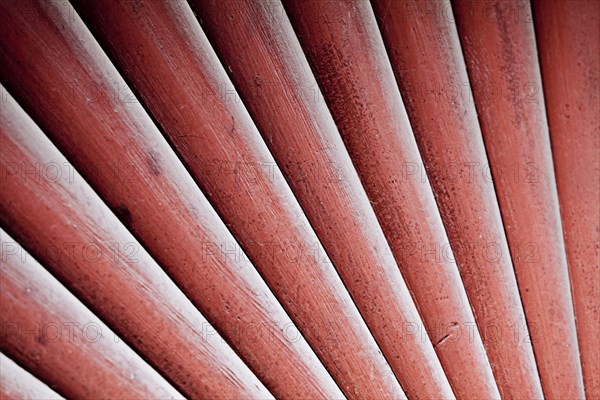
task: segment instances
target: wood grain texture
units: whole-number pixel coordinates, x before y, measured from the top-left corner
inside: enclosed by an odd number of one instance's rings
[[[64,399],[45,384],[32,375],[2,353],[0,353],[0,399],[5,400],[33,400],[37,399],[58,400]],[[6,234],[2,231],[2,237],[0,240],[0,244],[4,243]],[[1,258],[4,260],[4,253]]]
[[[457,24],[497,196],[530,334],[543,391],[546,398],[569,399],[584,399],[583,385],[569,277],[563,237],[548,128],[533,23],[529,1],[496,1],[458,1],[454,2]],[[499,94],[492,100],[487,96],[492,85]],[[485,18],[490,9],[495,12]]]
[[[9,96],[2,105],[2,117],[0,121],[0,165],[5,172],[0,193],[0,225],[76,296],[154,367],[168,378],[185,396],[210,399],[249,398],[272,398],[269,392],[219,335],[215,333],[213,328],[76,171],[14,100]],[[49,167],[58,168],[61,174],[51,172],[35,175],[30,172]],[[30,174],[12,173],[17,168]]]
[[[334,260],[375,336],[410,398],[451,398],[453,393],[428,336],[438,343],[462,324],[474,323],[456,268],[446,263],[447,269],[424,267],[413,262],[423,255],[419,249],[410,260],[405,249],[399,249],[400,241],[419,240],[418,226],[406,218],[417,208],[421,214],[410,216],[438,220],[438,233],[444,233],[428,183],[401,182],[402,163],[422,164],[380,35],[370,3],[363,1],[353,2],[291,1],[284,4],[352,160],[389,239],[399,238],[395,241],[396,260],[372,211],[348,216],[338,212],[340,220],[331,219],[345,233],[342,237],[331,236],[331,228],[320,222],[322,237],[333,248]],[[463,315],[449,314],[437,320],[430,314],[440,303],[434,298],[445,294],[463,311]],[[397,259],[421,314],[425,316],[430,335],[425,332],[422,322],[411,303],[410,295],[396,263]],[[397,329],[411,326],[422,335],[405,335]],[[434,333],[435,323],[442,323],[444,332]],[[417,245],[435,246],[428,237]],[[485,363],[485,354],[479,341],[480,353]],[[389,212],[395,207],[394,217]],[[410,228],[401,232],[402,226]],[[388,171],[395,171],[394,177]]]
[[[399,122],[395,130],[385,129],[385,121],[391,120],[384,107],[378,107],[370,115],[371,120],[360,127],[356,127],[348,140],[349,146],[355,152],[363,183],[409,286],[414,295],[440,359],[455,393],[460,398],[499,398],[499,394],[489,362],[467,298],[449,241],[411,128],[403,104],[390,108]],[[444,3],[404,2],[382,0],[372,2],[384,41],[390,51],[422,52],[432,56],[432,52],[454,48],[458,41],[453,22],[432,12],[416,15],[419,8],[443,7]],[[360,134],[360,130],[376,132],[376,136]]]
[[[212,204],[280,301],[346,396],[354,398],[403,398],[402,390],[310,225],[224,70],[191,10],[185,2],[136,2],[104,1],[101,6],[79,1],[77,8],[96,36],[160,126]],[[280,380],[278,390],[290,397],[306,397],[307,384]],[[323,395],[336,396],[335,389],[325,385],[323,393],[311,392],[311,396]]]
[[[448,2],[400,2],[378,1],[376,5],[386,46],[417,142],[458,267],[502,398],[542,398],[542,392],[502,221],[479,125],[451,6]]]
[[[42,399],[63,398],[6,357],[5,353],[25,367],[38,378],[66,397],[73,398],[183,398],[176,390],[122,341],[15,241],[4,230],[0,229],[1,263],[1,276],[0,310],[2,324],[1,343],[2,353],[0,390],[2,397],[19,399],[32,398]]]
[[[580,354],[586,398],[591,399],[600,398],[600,207],[598,203],[600,195],[600,5],[597,1],[534,1],[534,17],[545,101],[548,117],[554,165],[575,313]]]
[[[410,127],[402,144],[392,139],[398,134],[395,129],[381,129],[383,147],[368,139],[369,149],[363,149],[362,158],[375,161],[359,168],[371,202],[367,198],[324,100],[281,3],[277,2],[257,3],[251,1],[221,2],[196,1],[191,3],[222,63],[228,66],[229,74],[274,156],[338,270],[353,269],[352,265],[377,264],[376,259],[371,260],[355,256],[374,252],[356,251],[377,243],[385,243],[372,210],[373,206],[434,343],[439,343],[436,349],[455,393],[466,398],[498,398],[499,394],[461,281],[429,183],[413,167],[423,167]],[[346,284],[352,292],[370,293],[369,280],[359,271],[346,272]],[[423,326],[415,323],[411,332],[419,337],[425,332]],[[381,112],[372,117],[389,120],[388,116]]]
[[[4,59],[10,60],[2,67],[2,75],[10,89],[40,124],[48,135],[173,279],[215,328],[216,332],[204,327],[208,335],[221,334],[264,383],[279,397],[343,398],[341,392],[276,298],[144,110],[76,14],[62,27],[51,18],[58,12],[68,15],[63,1],[58,9],[40,7],[39,16],[47,24],[34,24],[35,20],[27,19],[18,26],[19,16],[15,16],[15,23],[4,27],[6,34],[2,43]],[[54,89],[54,97],[46,96],[49,88]],[[38,54],[37,58],[31,59],[29,54]],[[11,45],[13,38],[20,46]]]

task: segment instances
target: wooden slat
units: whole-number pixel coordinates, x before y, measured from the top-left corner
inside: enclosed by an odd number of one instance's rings
[[[66,0],[0,0],[0,84],[0,126],[0,288],[1,350],[17,363],[0,353],[0,398],[173,398],[321,398],[584,398],[600,397],[600,29],[600,4],[595,0],[534,1],[535,19],[528,0],[397,1],[393,0],[190,0],[109,0],[98,2],[72,0],[83,21]],[[89,321],[105,335],[90,342],[81,327]]]
[[[353,398],[401,398],[404,394],[377,346],[286,182],[200,27],[189,6],[183,2],[140,2],[104,1],[100,7],[87,2],[77,2],[77,9],[166,134],[207,196],[346,395]],[[281,393],[302,393],[307,389],[282,382]]]
[[[584,398],[583,386],[570,286],[555,179],[533,23],[529,1],[477,1],[455,1],[456,20],[493,178],[536,360],[544,395],[548,398],[567,399]],[[491,99],[489,91],[492,87],[496,94]]]
[[[387,174],[391,171],[401,172],[401,159],[416,166],[422,164],[381,38],[373,12],[368,2],[326,2],[318,1],[284,2],[292,23],[304,49],[363,184],[382,219],[390,217],[378,203],[391,200],[377,194],[382,190],[399,190],[402,182]],[[350,242],[338,255],[346,265],[360,268],[361,272],[351,270],[343,271],[346,283],[360,307],[370,327],[404,387],[409,398],[452,398],[453,393],[419,317],[412,306],[408,291],[381,229],[376,224],[367,231],[371,242],[352,237],[340,239]],[[446,284],[447,292],[465,312],[462,316],[466,320],[452,321],[454,314],[443,320],[445,332],[435,338],[436,342],[472,318],[455,266],[448,265],[444,277],[435,270],[410,273],[405,263],[403,273],[412,285],[422,315],[426,315],[440,289]],[[394,205],[400,208],[414,201],[418,204],[429,200],[429,210],[439,222],[428,183],[405,186],[403,203]],[[402,336],[392,329],[413,324],[422,336]],[[388,223],[385,228],[398,227],[397,221]],[[342,242],[329,239],[334,247]],[[361,251],[362,259],[356,256],[358,247]],[[432,316],[428,321],[432,329],[434,320]],[[412,234],[416,228],[409,222]],[[395,233],[387,229],[388,236]],[[397,254],[404,252],[396,247]],[[450,277],[452,282],[443,282]],[[428,237],[426,245],[431,245]],[[485,356],[480,347],[480,355]]]
[[[0,166],[6,173],[0,192],[0,225],[99,317],[153,366],[170,380],[184,395],[194,398],[226,399],[231,398],[271,398],[268,391],[211,326],[102,201],[9,95],[2,104],[2,118],[0,122]]]
[[[600,2],[593,1],[534,1],[534,17],[545,101],[548,117],[553,156],[573,298],[586,399],[600,398],[600,208],[598,204],[600,195]]]
[[[0,314],[2,323],[1,342],[2,352],[7,354],[26,368],[28,373],[2,355],[0,392],[14,398],[22,399],[29,398],[46,399],[60,397],[45,385],[32,376],[29,372],[68,398],[184,398],[81,303],[28,253],[4,231],[0,228],[1,270]],[[3,137],[2,144],[6,144]]]
[[[327,97],[338,110],[337,117],[347,144],[391,248],[412,293],[436,350],[455,393],[459,397],[472,398],[480,396],[497,399],[499,395],[462,283],[417,147],[402,104],[397,92],[382,96],[387,87],[396,85],[389,67],[383,74],[384,78],[374,80],[369,71],[382,68],[375,57],[363,51],[363,58],[345,53],[346,61],[352,57],[356,69],[334,72],[335,79],[346,73],[345,80],[333,81],[323,80],[335,88],[324,89],[331,95],[332,91],[346,91],[347,97],[337,101]],[[352,254],[352,249],[359,240],[336,236],[335,245],[347,254]],[[381,18],[391,24],[401,22],[393,20],[394,15],[385,14],[391,4],[375,2],[382,14]],[[352,223],[352,219],[336,210],[341,218],[333,224],[345,232],[352,231],[344,222]],[[365,107],[365,112],[351,121],[348,109],[354,107]],[[408,19],[401,21],[403,29],[416,28],[410,24],[415,21]],[[317,209],[314,214],[313,226],[319,224],[321,210]],[[217,35],[224,44],[241,42],[240,40],[222,39],[226,34]],[[290,137],[297,134],[292,125],[278,135],[288,132]],[[272,115],[262,119],[266,125],[277,118]],[[364,48],[352,42],[348,33],[349,48]],[[405,2],[393,2],[393,8],[406,6]],[[340,245],[339,240],[348,241],[348,248]],[[344,87],[351,79],[355,88]],[[331,72],[323,68],[318,72],[326,75]],[[296,127],[308,118],[299,118]],[[425,31],[414,36],[423,39]],[[356,90],[357,96],[352,96],[351,90]],[[372,87],[365,90],[366,82]],[[301,146],[307,141],[298,140]],[[309,49],[316,52],[314,45]],[[311,76],[304,81],[310,82]]]
[[[382,32],[411,123],[436,199],[488,356],[502,398],[542,398],[542,393],[534,357],[497,201],[474,105],[451,6],[448,2],[392,2],[376,2],[381,18]]]
[[[53,15],[70,12],[62,2],[58,9],[43,8],[38,19],[50,20],[47,25],[37,25],[29,18],[21,25],[17,25],[20,16],[15,16],[15,24],[7,26],[2,45],[10,60],[1,71],[6,82],[48,134],[157,260],[201,311],[267,385],[281,395],[300,397],[343,397],[337,386],[232,236],[131,92],[125,90],[125,84],[76,14],[62,27],[53,21]],[[27,32],[28,41],[20,37],[18,50],[10,42],[20,32]],[[54,87],[59,97],[46,97],[46,90]],[[23,70],[18,63],[29,63],[31,70]],[[72,82],[77,82],[72,91],[64,92]],[[81,49],[79,40],[85,40],[86,47]],[[39,54],[34,61],[29,54]]]
[[[19,25],[21,15],[16,15],[12,23],[4,27],[4,40],[0,40],[7,63],[1,68],[3,77],[12,91],[41,125],[49,136],[174,280],[211,323],[266,385],[278,396],[286,397],[337,398],[344,396],[261,277],[143,109],[81,21],[62,1],[56,8],[41,8],[37,19],[27,18]],[[70,15],[74,16],[61,28],[54,15]],[[24,34],[15,46],[12,41],[20,32]],[[47,24],[36,24],[36,20],[50,19]],[[48,90],[54,90],[56,97],[48,97]],[[22,63],[28,63],[29,69],[21,68]],[[37,58],[31,59],[29,54],[38,54]]]
[[[360,259],[356,254],[370,254],[366,249],[373,243],[383,243],[381,252],[387,247],[380,228],[332,118],[281,3],[244,1],[227,2],[211,1],[196,1],[191,4],[223,64],[229,66],[230,75],[244,102],[329,254],[339,270],[352,268],[352,261],[367,265],[377,260]],[[382,129],[381,147],[369,142],[370,151],[363,151],[363,158],[372,160],[372,169],[362,165],[363,181],[397,261],[407,282],[434,343],[452,387],[459,397],[474,398],[481,396],[491,399],[500,397],[465,293],[431,189],[425,175],[417,173],[422,164],[412,133],[408,130],[399,146],[393,146],[396,129]],[[377,284],[357,271],[353,271],[363,286],[351,283],[357,279],[347,278],[346,285],[358,292],[369,293],[371,284]],[[421,325],[404,326],[403,334],[412,333],[419,337],[425,332]],[[379,110],[372,118],[384,121],[391,119]]]
[[[4,400],[32,400],[36,399],[59,400],[64,399],[45,384],[19,366],[13,361],[2,353],[0,353],[0,398]],[[0,243],[4,243],[4,237],[3,237]],[[4,232],[1,236],[5,236]]]

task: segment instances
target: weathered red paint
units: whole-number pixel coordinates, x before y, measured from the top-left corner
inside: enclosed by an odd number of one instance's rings
[[[374,162],[360,168],[371,203],[365,193],[281,3],[244,1],[227,2],[211,1],[196,1],[191,4],[223,64],[227,65],[234,83],[315,230],[355,299],[362,297],[363,304],[372,304],[374,287],[386,288],[386,284],[378,281],[377,276],[365,276],[369,264],[375,270],[382,260],[390,260],[391,255],[371,206],[375,209],[394,254],[418,306],[454,391],[459,398],[500,398],[459,274],[448,246],[443,255],[435,250],[448,242],[429,183],[419,174],[407,175],[406,166],[423,166],[410,128],[398,121],[399,112],[388,113],[385,107],[373,106],[372,121],[362,121],[358,129],[370,126],[381,132],[381,141],[360,149],[362,160],[370,159]],[[393,360],[396,356],[404,377],[403,387],[410,393],[422,377],[413,366],[419,362],[428,365],[432,361],[419,361],[414,351],[391,350]],[[376,326],[397,326],[386,330],[390,335],[406,335],[409,339],[422,337],[424,328],[415,320],[408,330],[400,323],[390,322],[378,315],[379,322],[369,325],[375,334]],[[392,94],[379,101],[397,104],[400,96]],[[361,101],[374,102],[369,91],[361,91]],[[388,68],[388,79],[395,85],[392,71]],[[404,338],[405,343],[414,349],[414,344]],[[371,247],[378,242],[376,251]],[[394,267],[394,262],[384,264]],[[390,313],[387,318],[396,318]]]
[[[62,400],[63,398],[45,384],[29,373],[3,354],[0,352],[0,398],[3,400],[43,399],[48,400]]]
[[[600,6],[597,1],[534,1],[534,17],[545,101],[547,110],[557,187],[572,290],[586,398],[591,399],[600,398],[600,210],[598,203],[600,198]]]
[[[68,163],[30,118],[10,96],[4,98],[0,123],[0,169],[3,178],[0,193],[0,224],[63,284],[168,379],[185,395],[194,398],[224,399],[237,398],[272,398],[269,392],[223,340],[206,320],[95,193]],[[46,171],[48,167],[60,170],[61,174]],[[81,375],[77,377],[85,381],[86,377]]]
[[[553,399],[584,399],[584,393],[569,277],[563,237],[548,128],[533,23],[529,1],[455,1],[454,6],[457,25],[492,174],[528,326],[544,395]],[[494,97],[489,96],[491,87],[496,92]]]
[[[106,1],[99,5],[81,1],[76,6],[100,42],[124,74],[185,161],[188,168],[235,236],[346,395],[352,398],[403,398],[403,392],[372,337],[264,142],[189,7],[183,2],[139,2]]]
[[[210,3],[196,3],[199,18],[205,22],[220,51],[225,54],[223,61],[234,75],[246,101],[261,128],[263,136],[276,156],[318,235],[398,378],[409,397],[436,398],[451,398],[453,394],[427,335],[422,329],[422,323],[388,245],[325,105],[311,105],[307,97],[307,87],[314,82],[308,65],[302,56],[302,51],[280,5],[272,3],[230,2],[223,11],[223,4]],[[346,20],[359,29],[357,37],[368,40],[377,32],[376,25],[362,26],[360,18]],[[309,10],[316,3],[301,3],[307,10],[298,11],[309,20],[315,17],[314,12]],[[233,19],[224,28],[223,36],[215,30],[224,17]],[[247,51],[247,59],[239,62],[235,55],[241,51]],[[242,30],[234,38],[231,29]],[[356,7],[364,10],[368,3],[362,3]]]
[[[120,339],[3,230],[0,228],[1,264],[1,274],[0,311],[2,326],[0,346],[3,354],[7,354],[40,379],[68,398],[183,398],[180,394]],[[2,355],[1,362],[0,386],[1,398],[25,398],[47,399],[59,397],[52,390]],[[6,144],[3,135],[2,144]]]
[[[381,1],[375,3],[379,14],[383,37],[410,120],[437,202],[488,356],[502,398],[542,398],[542,392],[531,345],[528,341],[528,333],[517,285],[494,188],[486,167],[488,163],[475,108],[470,96],[469,82],[456,29],[453,23],[452,9],[448,2],[397,2]]]
[[[130,91],[124,92],[126,85],[78,17],[63,1],[55,9],[50,6],[41,7],[37,17],[14,15],[13,22],[2,27],[3,37],[0,41],[5,62],[0,69],[5,81],[56,144],[187,295],[272,392],[279,397],[342,398],[342,393],[297,329],[264,281],[243,252],[154,124]],[[62,14],[69,16],[62,27],[53,17]],[[52,90],[59,93],[48,97]],[[6,10],[8,15],[17,11]]]

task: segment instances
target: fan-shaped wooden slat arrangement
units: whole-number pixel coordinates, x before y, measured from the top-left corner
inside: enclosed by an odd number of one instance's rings
[[[0,97],[1,398],[396,399],[599,399],[600,393],[600,3],[594,0],[552,1],[494,0],[419,1],[389,0],[75,0],[0,0]]]

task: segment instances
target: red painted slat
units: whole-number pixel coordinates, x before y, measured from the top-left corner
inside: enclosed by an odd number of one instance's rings
[[[19,400],[30,399],[60,400],[64,398],[59,395],[45,384],[32,375],[2,353],[0,353],[0,398],[3,400]],[[5,242],[3,237],[0,243]],[[2,236],[6,236],[1,230]],[[4,253],[2,259],[4,263]]]
[[[456,20],[496,191],[528,326],[544,394],[549,399],[584,399],[583,385],[573,308],[548,129],[533,23],[529,1],[477,1],[455,1]],[[493,100],[488,96],[491,86],[497,93]]]
[[[21,15],[15,15],[14,23],[3,28],[2,51],[8,61],[0,69],[7,84],[61,150],[112,208],[211,323],[274,394],[281,397],[340,398],[344,396],[270,290],[159,132],[108,60],[75,13],[67,20],[64,29],[57,23],[37,24],[35,19],[28,18],[19,26]],[[46,9],[37,16],[52,18],[57,13],[70,14],[64,2],[55,9]],[[81,49],[79,41],[85,41],[87,47]],[[18,39],[12,39],[20,33],[27,33]],[[55,97],[46,96],[54,89]],[[37,58],[31,59],[29,54],[38,54]],[[28,69],[20,68],[27,62]]]
[[[101,48],[66,0],[0,0],[0,78],[25,111],[0,87],[0,224],[48,267],[41,266],[0,229],[1,350],[16,361],[0,371],[0,397],[5,398],[8,379],[22,399],[43,380],[67,397],[140,397],[247,398],[276,396],[280,398],[406,398],[399,380],[412,398],[581,398],[600,397],[600,55],[600,4],[592,1],[537,2],[534,20],[528,0],[456,0],[454,13],[450,1],[370,1],[324,0],[286,0],[287,14],[280,0],[193,0],[197,21],[185,0],[75,2],[105,48]],[[96,322],[112,341],[64,340],[74,319],[81,327],[87,318]],[[139,104],[112,62],[124,72],[151,115]],[[62,326],[58,340],[36,334],[40,320],[47,334]]]
[[[2,322],[1,343],[2,351],[24,366],[27,370],[65,396],[71,398],[181,398],[183,397],[136,354],[49,273],[28,253],[4,231],[0,229],[1,271],[0,313]],[[47,399],[59,397],[50,388],[19,367],[3,355],[1,360],[2,364],[0,392],[9,393],[9,397]],[[2,144],[7,144],[3,135]]]
[[[0,165],[3,177],[0,193],[0,224],[10,234],[100,318],[173,383],[184,395],[195,398],[225,399],[234,398],[270,398],[270,393],[230,348],[218,334],[210,335],[212,327],[73,168],[11,97],[4,97],[0,124]]]
[[[354,398],[401,398],[404,394],[358,312],[261,137],[189,7],[184,2],[140,2],[104,1],[100,7],[87,2],[78,2],[78,9],[101,43],[127,78],[184,159],[190,171],[261,273],[347,396]]]
[[[236,1],[223,3],[218,1],[196,1],[191,4],[222,61],[229,69],[232,79],[268,145],[338,270],[350,270],[352,262],[364,265],[377,264],[377,254],[371,260],[358,258],[356,254],[369,254],[367,247],[379,242],[382,255],[387,249],[383,235],[339,134],[281,4],[277,2]],[[419,174],[408,175],[407,168],[423,167],[410,127],[400,141],[394,141],[398,130],[384,124],[393,119],[383,111],[377,111],[372,117],[382,133],[383,146],[373,147],[367,152],[361,148],[363,159],[373,159],[372,168],[360,168],[365,176],[364,182],[383,228],[434,342],[442,342],[436,349],[455,392],[459,397],[474,398],[481,396],[491,399],[499,397],[493,375],[453,258],[429,183]],[[379,284],[358,271],[345,272],[347,286],[356,293],[372,293],[370,286]],[[425,330],[419,323],[398,327],[388,332],[421,338]],[[411,364],[403,353],[397,353],[404,366]]]
[[[408,163],[422,164],[420,159],[400,97],[371,6],[368,2],[326,2],[316,1],[284,2],[293,25],[310,62],[342,136],[372,202],[390,200],[376,195],[381,182],[395,179],[385,175],[389,166],[400,167],[397,162],[403,156]],[[412,306],[408,291],[380,228],[376,226],[378,235],[368,232],[378,239],[365,249],[364,241],[351,241],[345,260],[346,264],[356,263],[351,249],[360,246],[366,256],[359,265],[367,274],[363,276],[345,272],[346,283],[360,306],[370,327],[404,387],[409,398],[448,398],[454,396],[428,336],[423,332],[418,346],[389,329],[414,323],[419,330],[424,330],[421,320]],[[412,275],[405,270],[405,275],[421,300],[423,314],[427,313],[432,289],[439,290],[444,283],[441,276],[429,288],[426,282],[418,282],[423,276]],[[452,283],[447,283],[450,292],[456,290],[463,295],[463,309],[469,314],[466,298],[461,291],[460,280],[455,270]],[[412,187],[413,198],[404,200],[406,204],[414,200],[419,201],[417,189]],[[390,147],[394,152],[399,148],[406,151],[396,155],[390,154]],[[451,332],[452,326],[448,326],[446,332]]]
[[[544,93],[549,125],[557,187],[570,275],[586,398],[591,399],[600,398],[600,210],[599,203],[600,195],[600,2],[593,1],[534,1],[534,17]]]
[[[475,109],[451,7],[448,2],[381,2],[376,3],[382,19],[382,31],[387,48],[415,135],[460,272],[501,394],[503,398],[542,398],[542,392],[507,243]]]

